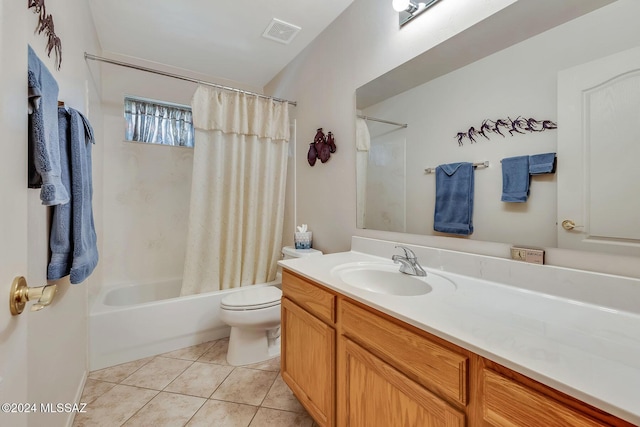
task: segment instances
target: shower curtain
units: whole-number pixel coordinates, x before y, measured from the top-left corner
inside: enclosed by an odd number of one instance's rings
[[[187,245],[181,296],[268,282],[275,278],[282,237],[286,168],[289,134],[288,104],[238,92],[229,92],[199,85],[192,100],[192,107],[195,132],[195,146]]]
[[[369,153],[371,143],[369,130],[365,120],[357,116],[356,121],[356,178],[357,188],[356,192],[357,206],[357,228],[361,229],[365,229],[366,207],[367,172]]]

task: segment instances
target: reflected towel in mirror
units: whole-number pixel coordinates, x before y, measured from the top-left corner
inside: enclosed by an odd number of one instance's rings
[[[529,194],[529,184],[530,180],[529,173],[529,156],[519,156],[502,159],[502,176],[503,180],[501,201],[506,202],[515,202],[519,203],[526,202]]]
[[[461,235],[469,235],[473,233],[473,224],[472,220],[474,193],[474,171],[473,164],[468,162],[441,165],[436,168],[436,199],[434,217],[434,230],[445,233]]]

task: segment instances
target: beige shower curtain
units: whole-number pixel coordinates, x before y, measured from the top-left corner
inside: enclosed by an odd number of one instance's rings
[[[282,237],[287,154],[289,135],[288,103],[201,86],[194,93],[192,105],[195,134],[195,146],[189,222],[182,290],[182,296],[267,282],[275,278]]]

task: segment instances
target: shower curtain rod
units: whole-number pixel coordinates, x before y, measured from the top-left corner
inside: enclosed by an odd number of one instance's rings
[[[209,86],[230,91],[242,93],[259,97],[261,98],[270,99],[280,102],[285,102],[293,106],[297,106],[297,102],[278,98],[240,89],[213,83],[192,78],[176,74],[161,71],[128,63],[101,57],[84,52],[85,59],[93,60],[112,64],[160,75],[190,82],[202,85]]]
[[[363,115],[359,115],[356,117],[369,121],[373,121],[392,125],[404,128],[408,128],[408,124],[399,123],[385,120],[372,117]]]

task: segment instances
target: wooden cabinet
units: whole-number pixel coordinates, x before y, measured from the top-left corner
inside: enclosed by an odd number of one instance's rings
[[[490,427],[631,426],[633,425],[471,352],[285,270],[283,274],[282,329],[282,377],[303,405],[320,426],[358,427],[389,427],[393,426],[430,427],[477,426]]]
[[[494,426],[531,426],[538,425],[548,427],[558,427],[579,426],[592,427],[604,425],[573,410],[557,401],[489,369],[482,369],[482,419],[486,424]]]
[[[333,426],[335,418],[335,356],[336,334],[333,324],[334,310],[334,295],[298,277],[285,273],[283,275],[283,291],[281,329],[281,374],[283,379],[290,387],[301,403],[321,427]]]
[[[346,300],[341,300],[339,310],[342,334],[362,344],[362,346],[379,355],[393,366],[415,379],[421,385],[455,404],[467,404],[468,374],[468,357],[462,352],[453,351],[420,334],[413,331],[405,325],[394,322]]]
[[[453,408],[440,398],[387,363],[347,338],[341,335],[339,350],[339,373],[340,382],[338,400],[338,426],[360,427],[418,426],[431,427],[461,427],[465,425],[465,414]]]
[[[478,392],[475,398],[479,403],[475,417],[474,425],[482,426],[501,427],[525,426],[558,427],[632,426],[634,425],[604,412],[585,403],[489,360],[478,356],[479,361],[476,373]]]

